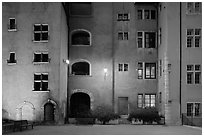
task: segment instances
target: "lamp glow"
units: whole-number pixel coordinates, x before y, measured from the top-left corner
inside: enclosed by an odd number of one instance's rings
[[[67,64],[69,64],[70,63],[68,59],[65,60],[64,58],[63,62]]]

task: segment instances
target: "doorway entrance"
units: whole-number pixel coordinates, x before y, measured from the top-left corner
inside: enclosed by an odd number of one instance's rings
[[[44,106],[44,121],[49,122],[55,121],[54,120],[54,105],[51,103],[46,103]]]
[[[128,97],[119,97],[118,100],[118,111],[119,115],[128,115]]]
[[[74,117],[75,117],[79,114],[84,112],[88,112],[90,109],[90,98],[88,94],[79,92],[80,93],[74,93],[71,97],[70,102],[70,106],[71,116]]]

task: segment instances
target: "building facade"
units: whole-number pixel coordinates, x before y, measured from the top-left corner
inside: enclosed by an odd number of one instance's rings
[[[144,108],[149,107],[156,108],[161,115],[165,116],[166,124],[181,124],[182,114],[186,113],[187,117],[192,115],[196,116],[201,113],[201,94],[202,90],[201,79],[201,58],[202,54],[201,50],[201,3],[146,3],[114,2],[110,3],[90,2],[82,3],[79,2],[75,3],[3,3],[3,52],[2,56],[3,76],[3,108],[7,117],[14,119],[28,119],[36,121],[45,121],[53,120],[57,122],[62,121],[68,117],[75,117],[77,113],[83,110],[94,110],[97,106],[108,105],[112,107],[115,112],[125,117],[137,108]],[[64,62],[68,58],[68,65]],[[19,94],[10,94],[15,92]]]

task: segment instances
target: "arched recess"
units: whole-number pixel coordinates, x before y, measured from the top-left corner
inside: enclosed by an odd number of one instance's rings
[[[35,110],[34,106],[31,102],[27,101],[22,102],[24,103],[19,104],[16,108],[16,119],[19,120],[23,120],[34,121],[35,119]]]
[[[71,45],[74,46],[91,46],[92,42],[92,36],[90,31],[83,29],[74,29],[76,30],[72,30],[71,33]]]
[[[53,113],[54,119],[53,117],[53,121],[54,121],[58,120],[57,113],[58,109],[57,111],[57,103],[51,99],[47,99],[49,100],[44,101],[41,107],[41,121],[50,120],[50,118],[46,119],[48,118],[45,118],[45,111],[46,113],[48,107],[48,109],[52,109],[51,106],[52,108],[53,106],[53,110],[51,110],[52,112],[47,112],[51,114],[52,113]]]
[[[84,93],[85,93],[89,95],[90,99],[90,108],[92,111],[94,107],[93,102],[94,104],[94,97],[92,93],[88,90],[84,89],[76,89],[72,90],[72,93],[69,99],[70,100],[72,95],[75,93],[81,93],[79,92]]]
[[[83,75],[87,76],[91,75],[91,63],[87,60],[83,59],[80,59],[76,60],[73,62],[71,64],[70,74],[75,75]]]

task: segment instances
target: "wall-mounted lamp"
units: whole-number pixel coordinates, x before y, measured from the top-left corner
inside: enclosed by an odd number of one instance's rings
[[[104,68],[104,78],[105,80],[107,75],[108,69],[106,68]]]
[[[68,59],[63,59],[63,62],[67,64],[69,64],[70,63]]]

